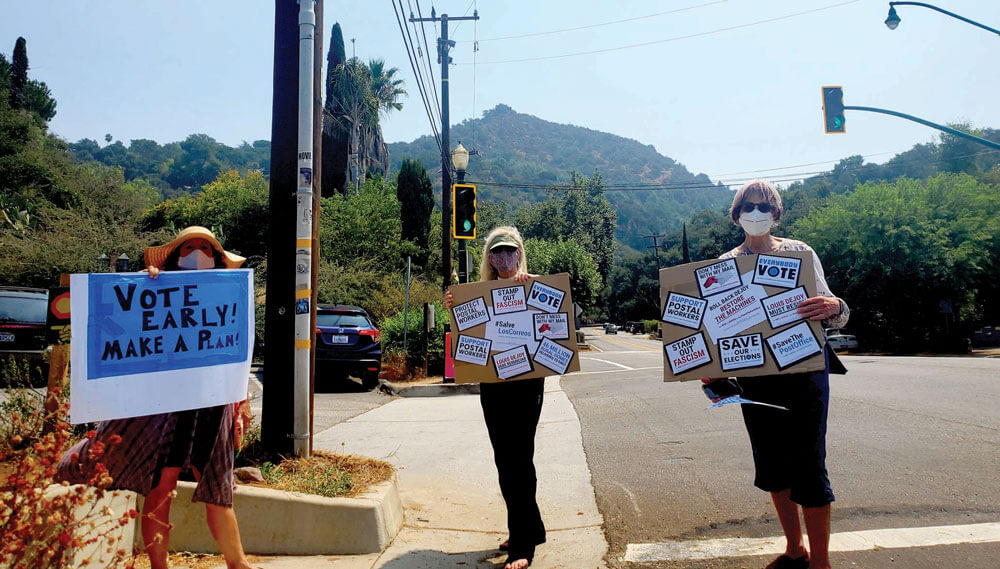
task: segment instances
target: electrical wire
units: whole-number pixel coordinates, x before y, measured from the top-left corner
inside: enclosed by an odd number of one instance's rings
[[[432,67],[430,55],[431,51],[430,47],[428,43],[424,24],[421,20],[420,25],[424,43],[424,47],[428,72],[434,98],[434,104],[436,108],[438,118],[441,114],[440,99],[437,89],[437,81]],[[423,18],[419,0],[416,0],[417,10],[417,14],[419,18]],[[411,12],[412,15],[412,7]]]
[[[662,16],[727,2],[729,0],[715,0],[710,2],[662,12],[599,23],[568,28],[506,36],[495,37],[491,38],[485,38],[478,41],[483,42],[497,41],[556,34],[600,27]],[[464,41],[468,44],[468,39]]]
[[[416,55],[408,39],[408,35],[404,28],[400,14],[403,8],[401,0],[397,9],[396,0],[392,0],[394,11],[411,67],[414,73],[417,84],[418,92],[420,96],[427,114],[435,141],[440,151],[443,152],[443,147],[440,135],[433,114],[432,106],[429,104],[428,99],[419,69],[419,64],[415,59]]]
[[[487,65],[530,62],[588,55],[624,50],[711,35],[733,30],[746,28],[762,24],[778,21],[840,7],[859,2],[861,0],[849,0],[847,1],[780,16],[732,26],[691,34],[615,47],[564,54],[482,62],[478,64]],[[468,63],[456,63],[456,65],[468,65]]]

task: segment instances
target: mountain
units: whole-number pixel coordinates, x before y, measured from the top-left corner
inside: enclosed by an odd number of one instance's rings
[[[694,175],[678,162],[635,140],[577,126],[549,122],[531,115],[516,112],[511,107],[502,104],[484,113],[482,119],[468,119],[451,128],[452,147],[461,141],[466,148],[478,151],[480,156],[472,156],[466,180],[478,184],[478,200],[483,201],[505,201],[516,207],[546,199],[553,192],[543,187],[568,183],[573,171],[589,176],[600,172],[607,189],[607,197],[618,212],[618,224],[615,234],[619,241],[639,250],[652,243],[642,235],[675,230],[695,213],[707,209],[720,210],[730,204],[732,193],[724,186],[715,186],[705,174]],[[420,159],[440,188],[440,160],[434,137],[424,136],[410,142],[389,143],[392,172],[397,172],[403,158]],[[641,185],[694,186],[682,189],[643,189]]]

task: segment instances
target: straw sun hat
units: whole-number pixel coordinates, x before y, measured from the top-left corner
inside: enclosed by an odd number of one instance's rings
[[[162,268],[166,260],[174,250],[187,240],[198,238],[208,241],[216,251],[220,252],[226,268],[238,268],[246,261],[244,257],[225,251],[214,235],[209,229],[199,226],[191,226],[180,231],[174,239],[165,245],[147,247],[144,254],[146,266],[153,266]]]

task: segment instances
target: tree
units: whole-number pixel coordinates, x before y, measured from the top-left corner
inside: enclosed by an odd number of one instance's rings
[[[682,227],[682,262],[686,264],[691,262],[689,251],[687,238],[686,223],[684,223]]]
[[[565,272],[570,274],[571,291],[574,303],[586,308],[593,308],[600,292],[602,284],[597,264],[586,248],[575,240],[557,238],[556,240],[536,239],[526,239],[525,244],[525,253],[527,257],[529,272],[536,274],[553,274]]]
[[[422,164],[418,161],[404,160],[397,177],[396,195],[400,203],[401,233],[402,239],[411,241],[416,244],[420,251],[417,258],[417,265],[425,266],[428,258],[428,238],[431,227],[430,219],[434,204],[433,188],[430,180]]]
[[[371,78],[371,88],[382,112],[386,115],[393,110],[402,110],[403,106],[398,100],[400,96],[408,94],[402,86],[405,82],[401,79],[394,79],[399,70],[394,67],[386,68],[384,60],[380,59],[371,59],[368,65]]]
[[[21,109],[25,108],[27,97],[26,91],[28,80],[28,72],[29,68],[28,59],[26,51],[26,40],[22,37],[18,37],[16,41],[15,45],[10,73],[10,81],[9,102],[11,109]]]

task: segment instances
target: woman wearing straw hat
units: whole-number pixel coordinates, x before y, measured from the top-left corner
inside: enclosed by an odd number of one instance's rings
[[[166,569],[170,530],[169,509],[181,471],[191,471],[197,480],[193,500],[205,503],[208,526],[219,546],[229,569],[251,569],[241,542],[233,505],[234,476],[233,471],[235,439],[234,428],[244,417],[243,412],[234,417],[234,405],[226,404],[213,407],[106,421],[100,424],[94,437],[84,439],[65,454],[59,466],[63,478],[74,483],[86,483],[95,461],[88,451],[98,442],[105,444],[121,441],[102,461],[113,479],[112,488],[132,490],[145,496],[141,526],[142,534],[152,569]],[[145,257],[149,278],[157,278],[161,271],[237,268],[243,264],[244,258],[224,250],[211,231],[203,227],[192,226],[183,230],[168,244],[146,248]]]
[[[536,498],[537,479],[533,462],[535,434],[542,407],[544,387],[544,377],[501,383],[480,383],[481,404],[493,450],[502,495],[506,504],[509,539],[500,545],[500,549],[509,551],[505,569],[524,569],[531,564],[536,546],[546,541],[545,531]],[[480,270],[480,281],[511,279],[523,284],[535,276],[528,273],[523,241],[515,227],[497,227],[486,237]],[[444,300],[445,306],[450,310],[453,304],[453,294],[447,291]]]

